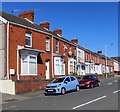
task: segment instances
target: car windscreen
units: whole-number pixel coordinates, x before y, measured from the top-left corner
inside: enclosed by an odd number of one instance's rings
[[[66,78],[62,77],[64,78],[57,78],[52,81],[52,83],[57,83],[64,82],[62,81]]]
[[[91,79],[93,77],[89,76],[86,76],[82,77],[82,79]]]

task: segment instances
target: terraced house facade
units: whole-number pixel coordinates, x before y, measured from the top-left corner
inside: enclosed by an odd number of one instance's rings
[[[109,73],[114,71],[113,62],[110,58],[107,57],[107,61],[106,62],[106,58],[102,53],[102,52],[95,53],[78,45],[78,39],[68,40],[64,38],[63,38],[61,29],[55,29],[54,31],[50,31],[50,23],[48,22],[43,22],[39,24],[41,25],[36,25],[34,22],[34,12],[32,11],[26,11],[28,12],[23,12],[19,14],[19,18],[13,15],[2,12],[1,13],[0,19],[1,27],[1,33],[2,37],[1,44],[0,58],[2,63],[2,65],[0,69],[1,79],[21,80],[44,79],[49,79],[63,75],[70,75],[74,73],[77,73],[77,75],[83,75],[87,74],[92,73],[102,74],[106,72]]]

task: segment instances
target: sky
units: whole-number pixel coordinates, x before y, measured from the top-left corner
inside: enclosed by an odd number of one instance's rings
[[[50,24],[50,30],[52,31],[55,29],[62,29],[62,36],[67,39],[70,40],[76,38],[78,39],[79,45],[92,51],[95,52],[102,50],[103,53],[110,57],[114,57],[118,56],[118,3],[116,2],[15,2],[3,2],[2,5],[2,11],[18,16],[18,14],[24,11],[33,10],[34,10],[35,15],[34,16],[34,21],[36,24],[40,24],[40,22],[48,21]],[[105,46],[107,46],[107,52],[105,53]],[[12,10],[17,10],[16,12],[12,12]]]

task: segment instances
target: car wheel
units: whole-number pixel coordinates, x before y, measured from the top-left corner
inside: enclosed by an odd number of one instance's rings
[[[65,88],[62,88],[61,91],[61,93],[63,96],[66,92]]]
[[[79,85],[76,86],[76,91],[79,91],[80,89]]]
[[[99,87],[100,86],[100,82],[98,82],[97,86]]]
[[[95,86],[92,84],[90,84],[90,87],[93,88]]]

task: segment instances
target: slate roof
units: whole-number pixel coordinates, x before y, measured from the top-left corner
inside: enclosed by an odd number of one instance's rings
[[[31,28],[35,28],[34,29],[42,31],[48,33],[52,35],[56,38],[60,39],[67,42],[72,45],[77,46],[79,46],[77,47],[83,50],[87,51],[91,53],[101,57],[104,58],[105,58],[105,55],[101,55],[97,53],[91,51],[79,45],[75,44],[68,40],[62,37],[60,37],[53,32],[45,29],[36,24],[30,22],[23,18],[18,17],[11,14],[9,14],[5,12],[0,12],[0,16],[2,16],[2,17],[12,23],[11,24],[13,23],[11,22],[15,23],[26,26]],[[109,59],[108,56],[107,59]]]
[[[64,41],[69,42],[67,43],[71,44],[75,46],[75,44],[68,40],[62,37],[60,37],[53,32],[45,29],[36,24],[30,22],[23,18],[18,17],[11,14],[9,14],[5,12],[0,12],[0,16],[2,16],[2,17],[10,22],[16,23],[22,25],[32,28],[34,28],[34,29],[42,31],[48,33],[52,35],[56,38],[61,39]]]
[[[120,62],[120,57],[111,57],[111,59],[113,59],[119,62]]]

